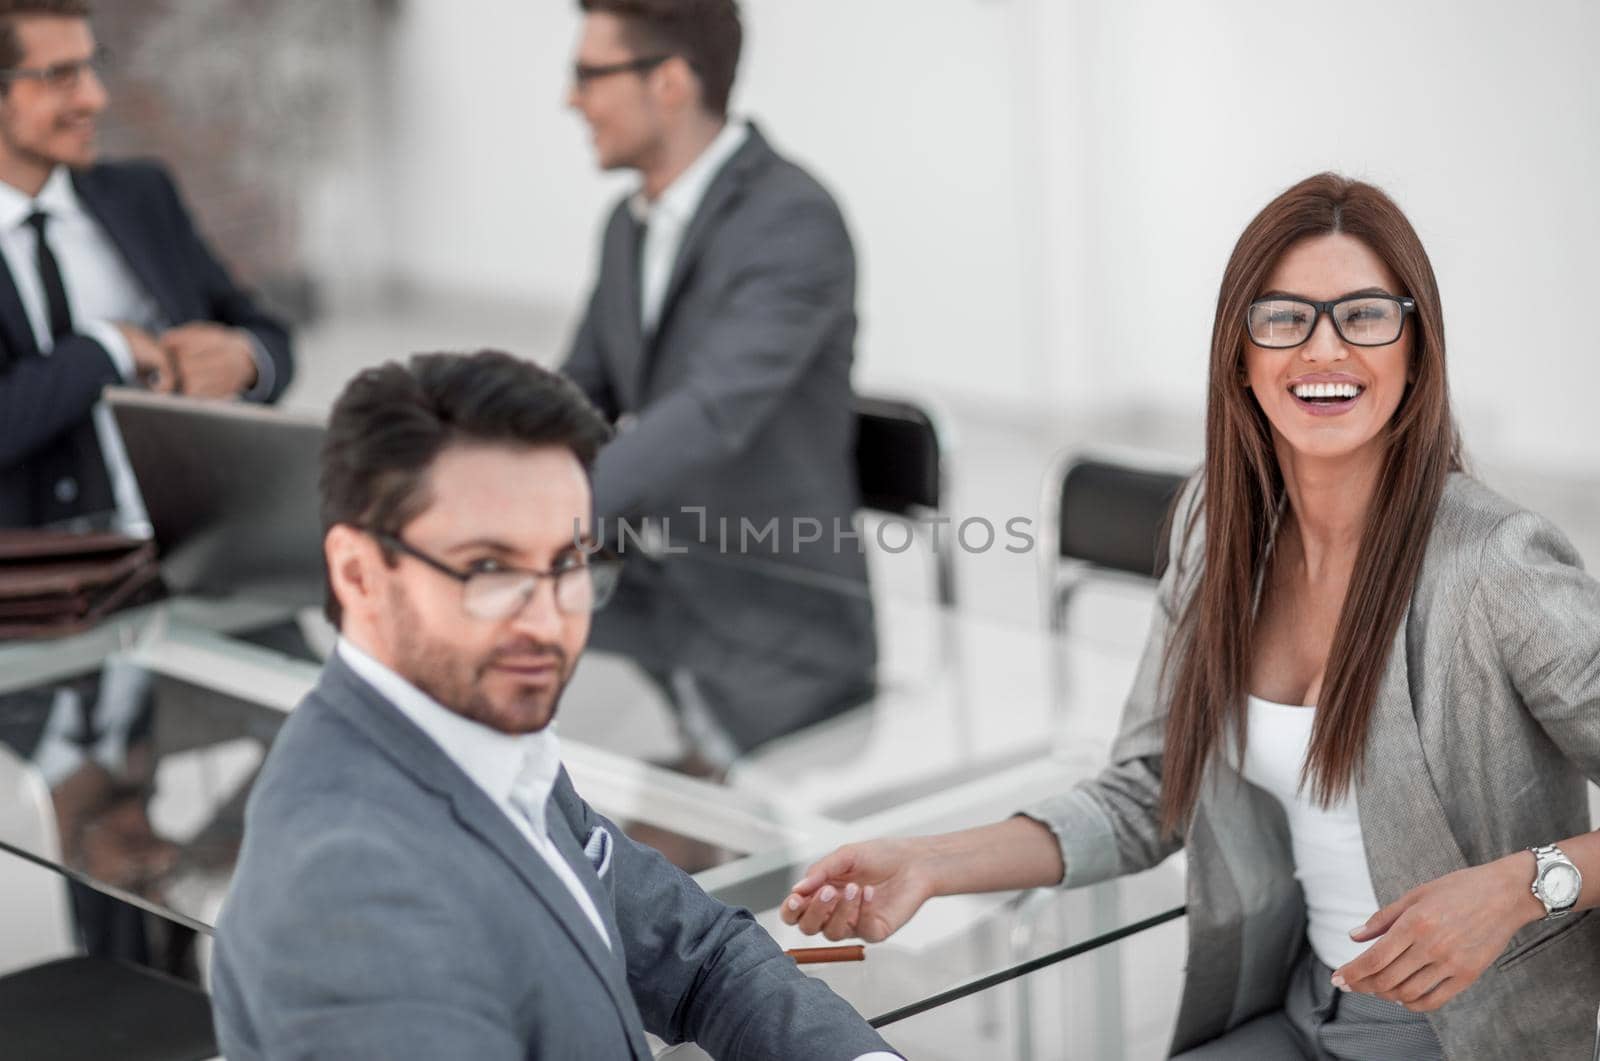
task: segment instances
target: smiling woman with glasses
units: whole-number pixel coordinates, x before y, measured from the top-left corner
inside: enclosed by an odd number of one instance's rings
[[[1399,207],[1376,187],[1323,173],[1288,189],[1247,225],[1225,269],[1211,338],[1205,464],[1177,502],[1168,571],[1110,764],[1094,779],[999,824],[942,836],[850,844],[813,865],[784,905],[783,920],[834,939],[890,936],[932,895],[1091,883],[1148,868],[1186,848],[1190,951],[1175,1050],[1192,1059],[1586,1056],[1600,968],[1600,835],[1591,831],[1584,781],[1600,781],[1600,589],[1558,529],[1465,475],[1449,401],[1441,299],[1428,254]]]
[[[1416,311],[1416,301],[1380,292],[1357,292],[1331,301],[1319,302],[1286,295],[1268,295],[1251,303],[1247,312],[1247,331],[1251,342],[1262,348],[1285,349],[1297,347],[1309,339],[1324,313],[1330,317],[1341,339],[1354,346],[1386,346],[1399,340],[1407,315]]]

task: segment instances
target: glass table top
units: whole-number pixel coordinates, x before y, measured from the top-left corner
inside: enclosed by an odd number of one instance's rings
[[[870,614],[874,641],[873,693],[707,769],[683,772],[686,727],[647,659],[612,650],[587,654],[562,703],[559,725],[566,763],[580,794],[638,839],[659,846],[718,898],[752,909],[783,946],[818,945],[779,922],[774,909],[810,860],[853,838],[942,831],[992,821],[1092,774],[1104,758],[1137,660],[1137,649],[1100,636],[1089,623],[1052,636],[1030,620],[998,621],[921,600],[868,596],[864,587],[774,565],[712,562],[717,578],[735,577],[780,601],[800,600],[823,623],[833,603],[847,615]],[[311,613],[245,600],[173,600],[120,614],[98,629],[66,639],[0,644],[0,775],[29,774],[47,793],[31,826],[0,821],[0,843],[103,892],[207,933],[221,907],[241,839],[243,803],[284,717],[314,683],[335,635]],[[1076,891],[941,899],[860,963],[806,966],[868,1016],[881,1016],[1064,946],[1089,946],[1182,905],[1182,866],[1169,863],[1143,875]],[[727,669],[716,676],[736,704],[746,703],[746,688],[720,679],[748,672],[745,656],[772,652],[758,637],[745,645],[724,619],[679,606],[675,644],[699,639],[693,654]],[[760,710],[771,687],[748,686],[749,709]]]

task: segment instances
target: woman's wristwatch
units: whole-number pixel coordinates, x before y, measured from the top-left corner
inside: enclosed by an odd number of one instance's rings
[[[1531,887],[1532,893],[1545,907],[1547,920],[1565,916],[1576,903],[1582,891],[1582,876],[1575,864],[1556,846],[1552,844],[1530,848],[1536,859],[1535,877]]]

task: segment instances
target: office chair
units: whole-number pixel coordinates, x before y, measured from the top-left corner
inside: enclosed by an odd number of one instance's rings
[[[944,436],[934,415],[924,407],[907,400],[858,395],[854,401],[857,429],[855,459],[862,506],[869,511],[915,521],[942,515],[947,491]],[[936,596],[942,607],[955,605],[955,528],[946,526],[940,533],[928,533],[935,564]],[[924,527],[914,523],[920,533]]]
[[[1189,474],[1172,467],[1142,466],[1110,459],[1074,455],[1061,462],[1046,486],[1044,513],[1046,550],[1041,552],[1042,586],[1047,626],[1055,633],[1063,630],[1074,593],[1091,579],[1107,577],[1145,583],[1159,578],[1167,565],[1170,528],[1169,513]]]
[[[7,850],[0,850],[0,879],[4,884],[0,922],[17,922],[4,935],[25,944],[35,962],[0,976],[0,1055],[48,1061],[204,1061],[218,1055],[207,994],[182,981],[118,960],[74,954],[64,881],[56,873]],[[0,840],[49,860],[59,861],[54,810],[47,788],[35,767],[0,745],[0,800],[5,833]],[[62,956],[37,962],[49,953]]]

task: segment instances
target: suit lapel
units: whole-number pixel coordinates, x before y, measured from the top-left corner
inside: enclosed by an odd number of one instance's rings
[[[97,179],[94,171],[73,171],[74,188],[86,210],[98,221],[135,276],[145,287],[158,304],[168,324],[182,324],[191,317],[184,307],[159,254],[159,241],[144,225],[138,209],[116,193],[116,189]]]
[[[353,724],[422,787],[448,800],[459,823],[496,852],[544,905],[605,986],[619,1012],[636,1052],[643,1048],[636,1030],[641,1020],[625,980],[622,940],[614,934],[615,952],[608,949],[566,887],[501,810],[437,745],[335,655],[326,665],[319,688],[323,700]],[[609,904],[608,900],[599,907],[604,912]]]
[[[1466,860],[1452,832],[1430,772],[1410,692],[1407,642],[1408,619],[1397,630],[1374,705],[1366,750],[1365,769],[1357,784],[1358,810],[1369,868],[1380,904],[1390,904],[1412,888],[1467,866]]]
[[[688,227],[680,244],[665,292],[656,328],[647,347],[647,356],[654,344],[654,337],[664,332],[678,300],[721,217],[741,199],[750,175],[772,157],[772,151],[755,125],[751,124],[745,142],[727,162],[709,186]],[[646,376],[641,378],[640,387],[642,392],[647,381],[649,356],[645,360]]]
[[[567,830],[559,827],[550,833],[563,857],[577,874],[607,925],[614,949],[608,949],[570,892],[519,831],[476,785],[462,775],[450,796],[458,821],[495,850],[514,870],[544,904],[605,985],[624,1022],[630,1041],[637,1039],[636,1031],[643,1023],[626,982],[623,944],[614,921],[608,917],[609,899],[598,894],[590,879],[595,876],[578,850],[576,862],[569,851],[574,845]]]
[[[28,319],[13,277],[4,256],[0,254],[0,338],[5,346],[0,352],[0,369],[25,357],[39,354],[36,336]]]
[[[572,811],[579,800],[564,766],[551,795],[546,811],[549,835],[559,852],[582,884],[600,916],[615,952],[620,960],[611,967],[619,972],[618,993],[631,1028],[643,1028],[643,1021],[626,980],[626,966],[625,941],[615,915],[614,903],[582,847],[578,830],[582,824]],[[634,1045],[643,1057],[648,1055],[648,1045],[641,1042]],[[614,835],[611,839],[613,846],[619,842]]]
[[[556,802],[569,792],[575,800],[576,794],[570,787],[570,779],[563,768],[561,777],[552,793],[551,804],[547,811],[551,821],[559,822],[550,832],[551,837],[563,857],[583,884],[598,912],[612,941],[617,944],[621,941],[620,928],[615,919],[613,902],[580,844],[580,838],[574,830],[573,820],[566,812],[565,807],[558,807]],[[616,837],[611,837],[613,845],[619,842]]]

